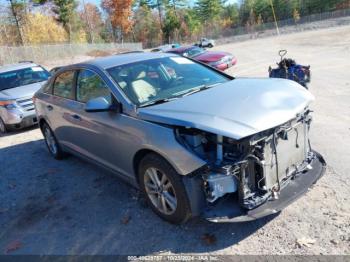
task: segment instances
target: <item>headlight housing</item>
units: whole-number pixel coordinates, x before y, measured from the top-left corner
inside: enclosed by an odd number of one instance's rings
[[[14,109],[19,107],[16,101],[14,100],[0,100],[0,106],[5,108],[8,109]]]

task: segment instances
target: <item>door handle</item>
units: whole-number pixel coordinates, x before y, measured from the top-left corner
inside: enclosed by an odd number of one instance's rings
[[[79,115],[75,114],[71,116],[73,117],[72,118],[76,120],[81,121],[81,117]]]
[[[48,105],[47,108],[49,111],[52,111],[53,109],[54,108],[50,105]]]

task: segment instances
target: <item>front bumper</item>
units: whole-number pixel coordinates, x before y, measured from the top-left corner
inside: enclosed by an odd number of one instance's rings
[[[35,110],[26,111],[19,109],[13,109],[9,110],[5,109],[2,109],[1,114],[1,116],[6,126],[10,128],[11,129],[18,129],[34,125],[38,123],[38,121],[36,115]]]
[[[255,220],[279,212],[307,192],[310,187],[324,174],[326,167],[326,163],[320,153],[314,152],[316,156],[311,164],[312,169],[306,172],[301,174],[294,179],[290,181],[288,185],[280,191],[279,199],[268,201],[256,208],[251,210],[245,210],[238,205],[238,199],[233,195],[221,199],[214,205],[206,209],[202,216],[210,222],[242,222]]]

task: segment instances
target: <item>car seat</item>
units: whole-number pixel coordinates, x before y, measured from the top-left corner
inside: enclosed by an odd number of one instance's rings
[[[156,96],[157,91],[155,87],[148,82],[146,77],[147,75],[146,70],[144,66],[138,66],[133,69],[133,80],[131,84],[132,89],[135,94],[136,95],[139,102],[142,103],[148,101],[150,97],[155,96]]]

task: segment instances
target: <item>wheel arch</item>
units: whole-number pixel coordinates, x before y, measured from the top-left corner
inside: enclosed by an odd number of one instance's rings
[[[158,156],[168,163],[170,165],[179,173],[178,171],[179,171],[177,167],[172,164],[171,161],[170,161],[160,153],[154,150],[148,148],[144,148],[142,149],[141,149],[137,152],[136,153],[133,158],[133,169],[136,181],[139,185],[138,172],[139,166],[141,161],[146,155],[150,154],[154,154]]]
[[[52,128],[50,122],[47,118],[47,117],[42,116],[40,117],[39,118],[39,122],[38,120],[39,128],[42,130],[43,125],[46,124],[50,127],[48,128]]]
[[[46,120],[44,118],[40,118],[39,122],[39,126],[42,131],[42,128],[45,123],[48,124]]]

